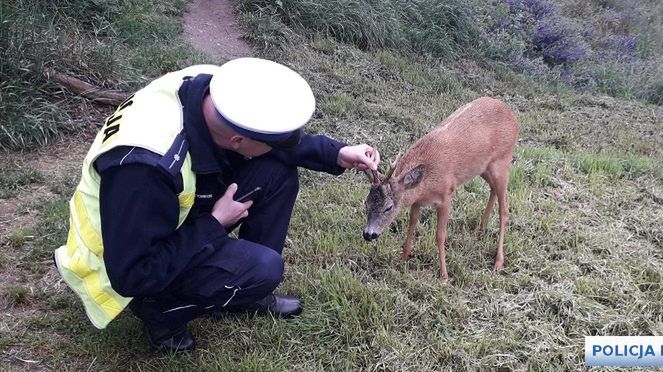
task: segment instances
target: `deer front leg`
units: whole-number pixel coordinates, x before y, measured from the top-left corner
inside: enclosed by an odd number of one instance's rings
[[[406,238],[403,249],[400,259],[404,261],[409,260],[413,247],[413,242],[417,224],[420,216],[421,206],[417,204],[413,204],[411,208],[409,219],[409,225]]]
[[[445,243],[446,233],[450,212],[451,205],[450,202],[450,198],[445,198],[440,205],[437,206],[437,233],[436,238],[439,251],[440,274],[443,282],[448,282],[449,279],[446,266],[445,249]]]

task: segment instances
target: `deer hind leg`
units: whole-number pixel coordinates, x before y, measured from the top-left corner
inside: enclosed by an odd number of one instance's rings
[[[414,203],[411,208],[409,219],[409,225],[406,238],[401,256],[401,260],[405,261],[410,258],[413,246],[413,242],[417,224],[420,216],[421,206]]]
[[[495,200],[497,195],[494,185],[494,181],[491,177],[490,173],[487,171],[480,175],[490,186],[490,195],[488,200],[487,205],[482,214],[480,218],[480,222],[474,232],[478,234],[483,231],[486,225],[486,221],[492,212]]]
[[[500,271],[503,267],[504,259],[503,246],[506,226],[508,222],[508,210],[507,189],[509,177],[509,171],[511,163],[511,159],[510,157],[498,163],[494,163],[488,168],[492,170],[491,178],[495,181],[493,187],[497,195],[499,211],[499,231],[497,251],[495,259],[494,271]]]
[[[448,282],[449,279],[446,264],[445,247],[446,231],[449,219],[451,206],[450,197],[446,197],[437,208],[437,235],[436,237],[439,253],[440,275],[443,282]]]

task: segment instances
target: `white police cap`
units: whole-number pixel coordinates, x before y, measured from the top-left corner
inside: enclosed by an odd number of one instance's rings
[[[284,65],[268,60],[256,58],[238,58],[223,64],[214,74],[210,83],[210,96],[217,110],[235,131],[251,138],[274,145],[284,144],[283,148],[298,144],[301,133],[299,129],[309,121],[315,109],[315,99],[308,83],[297,73]]]

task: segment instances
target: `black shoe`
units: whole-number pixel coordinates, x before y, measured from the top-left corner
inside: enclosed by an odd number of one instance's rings
[[[270,294],[260,301],[256,302],[257,310],[258,313],[270,313],[276,316],[284,318],[290,318],[298,315],[302,313],[303,309],[302,309],[300,300],[294,296]]]
[[[137,317],[143,321],[144,330],[150,346],[158,350],[169,352],[180,352],[195,349],[195,341],[193,337],[186,328],[186,323],[175,327],[162,321],[161,313],[156,306],[156,303],[148,300],[140,300],[134,299],[128,306]]]
[[[174,330],[172,330],[166,327],[160,327],[148,326],[148,322],[144,322],[144,328],[146,336],[150,345],[157,350],[175,353],[195,349],[195,341],[193,337],[184,325]]]
[[[270,294],[264,298],[251,304],[239,307],[228,307],[212,313],[212,316],[217,317],[223,317],[224,313],[246,313],[271,314],[278,317],[285,318],[290,318],[301,314],[303,310],[299,299],[294,296]]]

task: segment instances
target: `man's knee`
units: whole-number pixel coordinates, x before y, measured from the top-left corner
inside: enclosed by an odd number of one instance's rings
[[[267,294],[271,293],[282,281],[284,269],[284,261],[280,254],[269,248],[264,248],[255,260],[255,265],[252,270],[256,286],[263,290]]]

